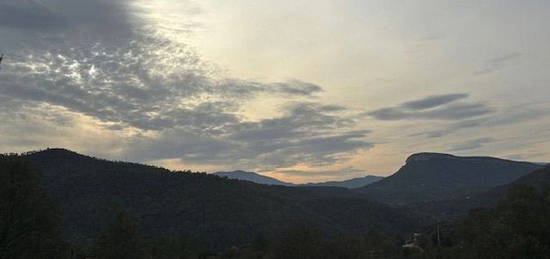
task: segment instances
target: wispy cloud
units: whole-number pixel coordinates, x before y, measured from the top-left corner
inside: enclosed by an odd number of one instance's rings
[[[410,153],[425,149],[467,148],[468,141],[484,138],[489,131],[494,139],[507,139],[511,142],[481,143],[491,147],[492,154],[530,154],[545,147],[518,148],[519,144],[533,145],[546,143],[548,126],[548,93],[545,55],[548,51],[547,35],[539,33],[550,4],[522,3],[525,15],[515,15],[519,3],[452,4],[433,1],[423,4],[370,1],[339,3],[335,11],[330,1],[319,4],[271,1],[248,7],[254,10],[243,14],[241,4],[220,5],[214,1],[167,0],[0,0],[0,51],[6,54],[0,74],[0,148],[3,152],[22,151],[50,146],[63,146],[105,157],[138,161],[167,161],[181,167],[250,169],[313,168],[321,175],[326,168],[345,168],[350,163],[359,167],[389,173]],[[393,97],[404,92],[420,97],[391,104]],[[505,20],[523,24],[520,38]],[[378,14],[365,16],[361,10],[370,10]],[[435,14],[441,22],[437,24],[429,23]],[[448,8],[453,12],[441,13],[440,8]],[[358,41],[373,43],[362,46]],[[463,14],[474,15],[465,20]],[[485,33],[489,26],[494,33]],[[376,81],[371,78],[390,78]],[[216,60],[205,60],[205,55]]]
[[[310,176],[314,175],[319,176],[337,176],[352,177],[355,175],[361,175],[365,174],[365,171],[363,170],[352,167],[348,167],[339,169],[331,170],[317,170],[313,171],[293,170],[279,170],[274,173],[281,174],[292,176]]]
[[[436,138],[446,136],[466,129],[481,128],[485,129],[493,127],[497,127],[506,126],[542,119],[545,117],[550,116],[550,107],[543,106],[524,105],[520,106],[514,106],[482,118],[476,118],[464,120],[458,122],[454,122],[447,126],[438,128],[438,129],[420,133],[414,134],[415,136],[422,135],[431,138]]]
[[[445,95],[430,96],[417,100],[406,102],[398,106],[379,109],[364,114],[380,120],[459,120],[482,116],[494,112],[491,108],[482,103],[456,103],[456,101],[466,98],[470,95],[467,94],[451,94]]]
[[[485,62],[484,67],[479,69],[474,72],[474,74],[479,75],[487,74],[495,72],[502,69],[502,68],[516,60],[520,59],[523,55],[520,53],[514,52],[516,53],[511,53],[490,59]]]
[[[167,159],[180,158],[184,161],[197,163],[220,164],[230,164],[244,168],[267,168],[290,167],[300,163],[305,163],[315,166],[331,164],[345,159],[358,150],[371,148],[373,144],[364,140],[368,135],[370,131],[341,131],[347,128],[352,128],[355,124],[352,120],[341,117],[337,114],[331,114],[334,107],[310,103],[299,103],[289,108],[286,114],[278,118],[266,119],[256,122],[244,122],[237,119],[219,126],[211,132],[189,130],[182,127],[174,129],[162,131],[160,137],[146,138],[137,139],[128,149],[130,156],[136,159]]]
[[[422,110],[426,109],[435,108],[455,101],[469,97],[469,94],[461,93],[456,94],[440,95],[433,96],[429,96],[418,100],[407,102],[400,106],[407,109],[416,110]]]
[[[465,141],[467,142],[460,143],[455,145],[447,151],[464,151],[475,150],[480,148],[487,144],[494,142],[495,142],[495,139],[486,137],[485,138],[481,138]]]

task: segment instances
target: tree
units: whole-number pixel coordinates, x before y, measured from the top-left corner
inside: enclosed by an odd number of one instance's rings
[[[183,235],[177,236],[165,237],[152,240],[149,240],[150,242],[148,254],[150,255],[150,258],[161,259],[195,259],[199,258],[201,244],[197,242],[197,240],[190,237]]]
[[[451,225],[453,242],[448,246],[441,249],[435,249],[440,258],[486,258],[505,259],[524,258],[537,259],[550,258],[550,200],[544,192],[540,192],[532,186],[522,185],[514,185],[505,198],[501,200],[495,209],[480,209],[472,210],[468,216]]]
[[[145,258],[144,244],[138,221],[135,217],[131,216],[126,210],[119,210],[115,215],[114,219],[110,225],[98,239],[96,244],[95,255],[101,259],[136,259]]]
[[[64,258],[64,246],[62,241],[61,220],[58,209],[42,188],[39,173],[31,168],[28,162],[16,155],[0,155],[0,258],[16,259],[21,258]]]
[[[300,224],[293,227],[284,233],[283,234],[275,253],[277,258],[294,259],[314,259],[323,258],[323,252],[321,251],[324,246],[324,239],[321,231],[305,224]]]

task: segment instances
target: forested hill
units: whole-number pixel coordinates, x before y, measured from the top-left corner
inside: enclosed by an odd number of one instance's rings
[[[165,169],[137,164],[102,160],[82,155],[64,149],[51,149],[32,153],[25,156],[33,166],[42,172],[46,191],[50,193],[63,211],[64,230],[71,241],[84,241],[95,236],[113,216],[115,209],[122,208],[135,214],[142,224],[145,234],[150,236],[187,234],[200,232],[206,235],[209,243],[220,247],[248,242],[260,232],[275,230],[295,222],[308,222],[328,232],[364,232],[371,229],[379,229],[392,232],[406,232],[415,229],[418,221],[395,209],[367,200],[361,195],[343,188],[317,187],[292,187],[261,185],[244,181],[226,179],[211,175],[187,172],[172,172]]]
[[[407,204],[450,199],[450,198],[477,194],[488,190],[496,186],[509,183],[535,170],[542,168],[540,164],[513,161],[489,157],[460,157],[446,154],[432,153],[418,153],[410,156],[403,167],[396,173],[380,181],[357,190],[371,199],[390,204]]]
[[[546,166],[545,168],[539,169],[524,176],[511,183],[495,187],[485,192],[469,196],[457,197],[452,199],[411,205],[409,209],[416,214],[421,215],[424,217],[431,217],[432,221],[441,220],[452,220],[457,219],[467,214],[470,210],[478,208],[492,208],[496,206],[499,200],[505,198],[507,194],[514,186],[527,185],[544,192],[550,190],[550,166]]]

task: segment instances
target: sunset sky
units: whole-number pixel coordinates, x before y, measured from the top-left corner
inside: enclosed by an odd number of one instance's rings
[[[61,147],[104,158],[147,163],[171,168],[213,172],[243,169],[294,182],[309,182],[346,179],[366,175],[388,175],[396,171],[411,153],[430,151],[464,155],[484,155],[541,162],[550,161],[550,33],[548,27],[550,0],[482,0],[462,1],[440,0],[294,0],[290,1],[256,0],[154,0],[0,0],[0,51],[5,54],[0,73],[0,152],[21,152],[52,147]]]

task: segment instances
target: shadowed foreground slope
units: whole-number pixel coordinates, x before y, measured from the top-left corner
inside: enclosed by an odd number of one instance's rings
[[[442,201],[430,202],[412,205],[408,208],[416,214],[421,215],[425,218],[431,218],[434,220],[452,220],[457,219],[467,214],[470,210],[478,208],[492,208],[496,206],[499,200],[504,199],[509,191],[516,186],[525,185],[530,186],[540,191],[550,191],[550,166],[534,171],[522,177],[511,183],[495,187],[485,192],[470,196],[464,196]]]

